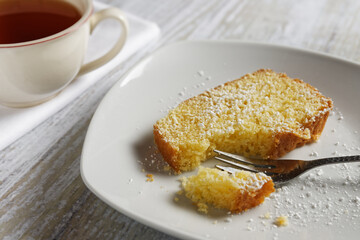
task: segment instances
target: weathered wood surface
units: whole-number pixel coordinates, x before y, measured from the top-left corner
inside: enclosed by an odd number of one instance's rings
[[[354,0],[341,1],[335,0],[304,1],[290,0],[225,0],[221,1],[213,0],[130,0],[103,0],[103,1],[158,24],[162,32],[162,37],[158,42],[141,50],[116,68],[73,102],[0,153],[0,239],[173,239],[171,237],[134,221],[109,207],[89,191],[82,182],[79,171],[79,163],[82,146],[89,122],[99,102],[110,87],[132,66],[144,56],[152,52],[157,48],[174,41],[189,39],[234,39],[282,44],[310,49],[328,53],[356,61],[360,61],[360,1]]]

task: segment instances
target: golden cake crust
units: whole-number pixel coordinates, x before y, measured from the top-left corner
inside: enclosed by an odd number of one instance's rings
[[[274,185],[273,181],[269,180],[259,189],[254,192],[245,192],[238,191],[236,200],[232,206],[232,207],[228,209],[233,213],[239,213],[255,207],[263,203],[266,197],[268,197],[271,193],[275,191]]]
[[[272,148],[269,152],[268,159],[274,160],[279,158],[283,156],[287,153],[295,149],[296,148],[315,141],[319,138],[325,126],[327,119],[329,115],[329,111],[325,113],[315,117],[315,120],[311,123],[305,126],[305,128],[309,129],[311,133],[311,139],[305,139],[298,136],[293,133],[277,133],[274,139],[274,144]]]
[[[178,155],[178,150],[167,141],[166,141],[164,137],[160,132],[159,128],[155,123],[153,133],[155,142],[158,148],[158,149],[162,156],[165,161],[177,172],[181,171],[180,170],[177,159]]]

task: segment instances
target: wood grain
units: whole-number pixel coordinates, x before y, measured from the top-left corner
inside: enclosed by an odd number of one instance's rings
[[[82,146],[90,120],[98,104],[109,89],[126,71],[143,57],[161,46],[180,40],[205,39],[234,39],[282,44],[325,52],[348,59],[360,61],[360,1],[354,0],[337,1],[333,0],[306,1],[284,0],[263,0],[259,1],[241,0],[151,0],[102,0],[105,2],[158,24],[162,32],[162,37],[158,42],[143,49],[121,64],[70,104],[0,153],[0,239],[173,239],[172,237],[136,222],[107,206],[87,189],[81,179],[79,171],[79,164]]]

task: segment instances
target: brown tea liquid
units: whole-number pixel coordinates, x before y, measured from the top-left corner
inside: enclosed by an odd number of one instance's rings
[[[7,44],[25,42],[43,38],[55,34],[64,30],[76,23],[81,17],[81,15],[77,8],[67,2],[59,0],[27,0],[23,1],[15,0],[8,0],[2,1],[0,0],[0,44]]]

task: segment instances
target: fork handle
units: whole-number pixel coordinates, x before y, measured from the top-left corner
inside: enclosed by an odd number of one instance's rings
[[[306,163],[306,169],[310,169],[316,167],[331,164],[345,163],[356,162],[360,162],[360,155],[353,155],[351,156],[333,157],[329,158],[325,158],[309,161],[307,165]]]

